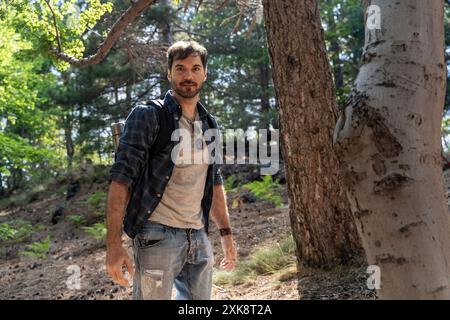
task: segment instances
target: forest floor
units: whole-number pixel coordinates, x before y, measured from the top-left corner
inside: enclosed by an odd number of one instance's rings
[[[81,226],[94,225],[104,219],[101,212],[108,185],[100,174],[100,179],[81,182],[79,192],[65,205],[64,212],[57,224],[51,224],[52,213],[65,201],[67,184],[53,184],[24,206],[19,204],[0,210],[0,224],[15,221],[20,221],[24,238],[0,242],[0,299],[131,299],[131,287],[123,287],[112,282],[105,269],[105,245],[103,239],[96,240]],[[222,257],[220,241],[217,231],[213,225],[210,236],[215,254],[215,277],[220,274],[222,281],[216,280],[213,286],[213,299],[280,299],[284,300],[299,299],[375,299],[375,293],[366,287],[367,276],[365,266],[355,267],[342,267],[327,271],[323,271],[305,268],[298,271],[295,265],[295,256],[285,257],[289,263],[272,272],[245,274],[245,280],[233,281],[226,280],[228,276],[232,279],[232,274],[217,269]],[[255,251],[270,247],[278,246],[290,233],[287,193],[283,185],[281,192],[284,205],[277,208],[271,202],[251,199],[245,191],[229,192],[228,199],[231,219],[240,262],[244,263],[252,258]],[[68,284],[79,269],[80,288],[70,288]],[[131,241],[124,235],[124,243],[132,257]],[[48,248],[41,241],[49,235]],[[47,248],[48,252],[38,258],[38,254]],[[29,250],[33,253],[26,255],[22,252]],[[297,271],[301,277],[297,281]],[[28,246],[34,242],[33,248]],[[234,274],[234,279],[240,275]]]

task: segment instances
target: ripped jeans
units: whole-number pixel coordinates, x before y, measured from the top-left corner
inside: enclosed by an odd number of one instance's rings
[[[212,279],[212,271],[214,263],[214,258],[211,244],[204,230],[174,228],[156,223],[148,220],[133,241],[134,249],[135,273],[133,280],[133,300],[170,300],[172,295],[172,288],[174,284],[177,291],[176,300],[209,300],[211,295]]]

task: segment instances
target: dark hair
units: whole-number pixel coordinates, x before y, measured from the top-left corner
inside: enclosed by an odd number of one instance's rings
[[[201,59],[204,68],[206,68],[208,58],[207,49],[201,45],[194,41],[177,41],[168,48],[167,55],[167,59],[168,69],[171,70],[172,66],[174,60],[181,60],[186,58],[192,54],[199,55]]]

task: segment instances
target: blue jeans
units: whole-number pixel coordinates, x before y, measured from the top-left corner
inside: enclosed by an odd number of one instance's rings
[[[133,299],[139,300],[144,299],[167,300],[171,299],[173,284],[177,291],[176,300],[207,300],[211,298],[212,276],[212,271],[214,263],[214,258],[211,244],[204,229],[197,230],[193,229],[180,229],[159,224],[148,220],[133,240],[134,250],[135,272],[133,280]]]

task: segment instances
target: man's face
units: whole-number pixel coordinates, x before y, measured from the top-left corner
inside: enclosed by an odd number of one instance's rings
[[[199,93],[206,78],[206,70],[203,66],[201,59],[199,55],[192,54],[183,60],[174,60],[171,69],[168,73],[168,80],[170,81],[172,90],[180,96],[187,99],[196,97],[195,96]]]

